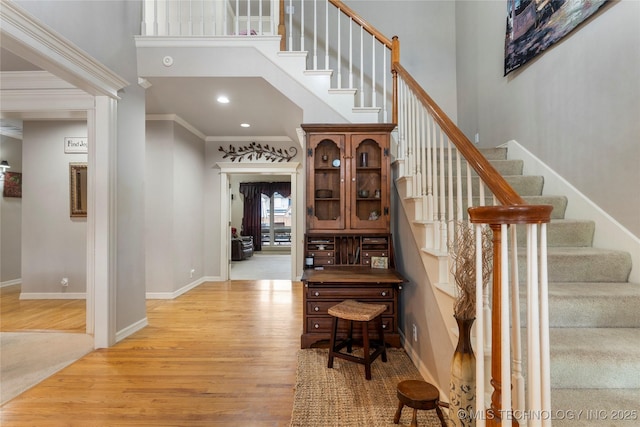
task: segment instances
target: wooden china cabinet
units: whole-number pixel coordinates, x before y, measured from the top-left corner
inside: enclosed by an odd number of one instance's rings
[[[390,231],[390,132],[395,128],[395,124],[302,124],[306,136],[306,200],[305,271],[301,279],[305,285],[303,331],[300,347],[307,348],[329,339],[331,319],[327,312],[328,308],[346,299],[387,304],[387,310],[383,315],[385,339],[389,345],[400,347],[397,319],[398,311],[398,292],[403,279],[394,269],[392,241]]]

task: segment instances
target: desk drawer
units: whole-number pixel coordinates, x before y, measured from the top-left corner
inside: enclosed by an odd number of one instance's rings
[[[315,317],[309,316],[307,319],[307,333],[329,333],[331,332],[333,317],[329,316],[325,317]],[[395,332],[394,325],[394,318],[392,317],[383,316],[383,328],[385,332]],[[348,321],[339,320],[338,331],[341,335],[347,333],[348,329]],[[370,339],[376,337],[375,330],[375,322],[369,322]],[[356,322],[354,325],[354,337],[358,337],[361,336],[361,326]]]
[[[328,309],[333,306],[337,304],[342,301],[324,301],[320,300],[318,301],[309,301],[306,303],[307,311],[307,315],[328,315]],[[393,301],[368,301],[376,304],[384,304],[388,307],[383,313],[383,315],[394,315],[394,305]],[[366,300],[361,302],[367,302]]]
[[[394,289],[390,287],[364,287],[360,288],[356,287],[346,288],[335,288],[329,287],[325,288],[319,287],[308,287],[306,290],[306,298],[311,299],[336,299],[340,300],[349,299],[394,299]]]

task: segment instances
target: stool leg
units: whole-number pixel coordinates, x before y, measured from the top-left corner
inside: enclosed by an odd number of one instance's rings
[[[338,326],[338,318],[334,316],[333,321],[332,330],[330,338],[329,352],[328,363],[328,368],[333,368],[334,354],[336,343],[336,338]]]
[[[383,350],[381,354],[381,358],[383,362],[387,362],[386,345],[384,337],[384,330],[383,325],[382,316],[378,316],[377,320],[376,318],[376,323],[378,331],[378,335],[382,346],[383,346]]]
[[[371,378],[371,365],[369,340],[368,329],[368,322],[361,322],[362,324],[363,344],[365,372],[365,378],[370,381]]]
[[[347,351],[348,353],[352,353],[353,332],[353,322],[351,319],[349,322],[348,338],[347,343]]]
[[[414,408],[413,411],[412,421],[410,425],[410,427],[418,427],[417,420],[417,409]]]
[[[437,415],[440,420],[441,424],[442,427],[447,427],[447,423],[446,423],[442,412],[439,406],[436,403],[436,407],[435,407]]]
[[[399,402],[397,410],[394,417],[394,424],[399,424],[399,422],[401,415],[402,410],[404,406],[405,405],[401,402]]]

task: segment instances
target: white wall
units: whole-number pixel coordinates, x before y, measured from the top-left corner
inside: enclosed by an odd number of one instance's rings
[[[22,198],[6,198],[2,196],[4,187],[4,181],[0,181],[0,283],[15,283],[21,279],[21,258]],[[11,168],[6,171],[10,172],[22,172],[22,141],[3,135],[0,138],[0,160],[7,160]]]
[[[432,0],[428,1],[403,0],[385,1],[356,0],[348,0],[344,2],[389,39],[397,34],[400,44],[400,62],[403,66],[455,122],[457,117],[456,96],[456,59],[455,48],[456,36],[454,23],[456,2],[447,0],[439,1]]]
[[[23,128],[23,159],[22,170],[23,174],[22,221],[22,297],[29,297],[29,294],[60,293],[83,294],[86,290],[86,218],[70,218],[70,195],[69,164],[75,162],[87,162],[87,154],[68,154],[64,152],[64,137],[87,137],[87,122],[47,121],[35,122],[25,121]],[[60,282],[64,278],[68,278],[68,287],[63,287]]]
[[[147,293],[171,295],[200,278],[204,276],[204,219],[203,205],[204,195],[204,142],[181,126],[171,121],[147,121],[146,196],[146,261]],[[195,270],[192,278],[191,269]]]
[[[141,1],[98,0],[86,2],[78,1],[33,1],[17,0],[20,6],[132,84],[118,93],[117,120],[117,163],[115,228],[116,254],[115,266],[116,296],[116,330],[121,331],[132,325],[144,321],[146,310],[145,306],[144,171],[145,142],[144,133],[145,102],[143,89],[137,85],[136,54],[133,36],[139,34],[142,8]]]
[[[634,234],[640,237],[640,192],[633,189],[640,180],[640,49],[640,1],[613,2],[556,45],[517,71],[503,78],[505,23],[506,6],[504,2],[486,1],[457,1],[456,6],[456,27],[458,63],[458,114],[460,127],[470,139],[478,132],[482,146],[495,146],[514,139],[557,172]]]

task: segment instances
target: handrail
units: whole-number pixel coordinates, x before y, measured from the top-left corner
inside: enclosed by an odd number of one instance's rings
[[[522,205],[526,203],[504,179],[472,143],[416,81],[404,67],[398,63],[393,63],[392,67],[401,77],[415,94],[421,102],[430,112],[436,122],[445,132],[464,158],[471,163],[473,168],[487,185],[499,201],[504,205]]]
[[[349,8],[346,4],[339,0],[328,0],[328,1],[346,15],[351,18],[366,31],[373,36],[391,50],[393,50],[393,45],[392,40],[387,37],[374,27],[370,24],[363,18],[356,13],[353,9]]]

